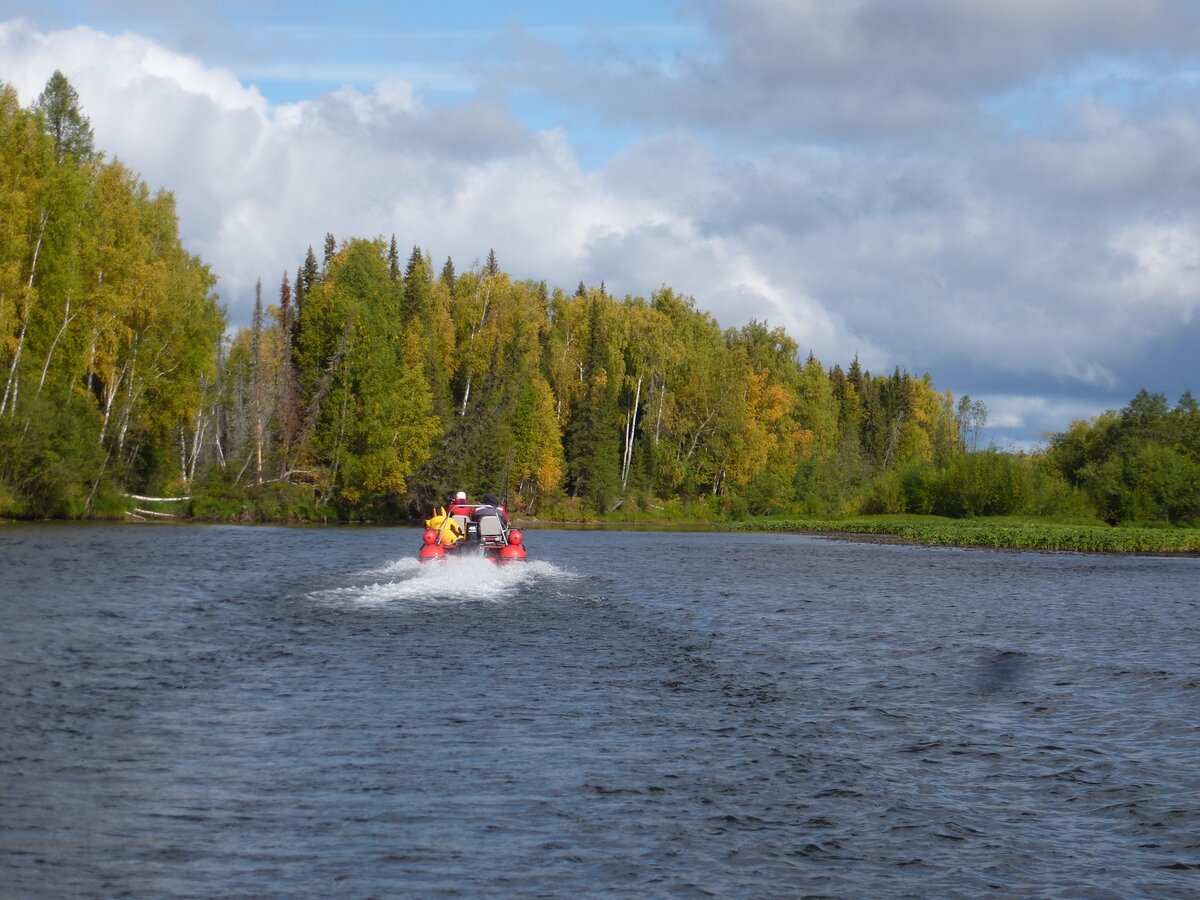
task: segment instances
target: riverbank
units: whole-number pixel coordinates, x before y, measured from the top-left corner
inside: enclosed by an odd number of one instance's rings
[[[930,516],[884,515],[847,518],[758,517],[740,520],[612,516],[582,520],[514,516],[514,525],[534,530],[539,528],[617,530],[711,531],[800,533],[867,542],[907,543],[912,545],[1033,551],[1175,555],[1200,556],[1200,528],[1115,526],[1091,523],[1067,523],[1044,520],[1011,518],[977,519],[952,519]],[[127,520],[188,523],[237,524],[331,525],[338,524],[420,525],[418,521],[401,520],[365,522],[339,522],[332,518],[261,514],[264,510],[244,510],[219,516],[183,512],[147,519],[144,508],[127,514]]]
[[[873,516],[841,519],[761,518],[730,523],[727,527],[737,531],[782,532],[835,535],[864,540],[888,540],[920,545],[1019,550],[1103,553],[1200,555],[1200,528],[1161,528],[1063,523],[1035,520],[1003,519],[977,519],[961,520],[916,516]]]

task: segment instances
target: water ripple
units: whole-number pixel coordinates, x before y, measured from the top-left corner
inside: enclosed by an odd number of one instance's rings
[[[61,526],[6,526],[0,537],[0,881],[11,896],[709,896],[1040,895],[1185,897],[1200,891],[1200,780],[1197,776],[1196,561],[930,550],[782,536],[571,532],[531,532],[531,562],[506,568],[470,558],[419,566],[416,530]]]

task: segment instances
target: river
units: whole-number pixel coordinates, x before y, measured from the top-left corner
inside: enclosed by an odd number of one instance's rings
[[[529,564],[505,568],[467,559],[423,568],[415,562],[420,533],[414,529],[27,524],[0,524],[0,895],[22,897],[714,896],[719,897],[1022,895],[1185,897],[1200,891],[1200,560],[930,549],[787,535],[543,530],[528,533]]]

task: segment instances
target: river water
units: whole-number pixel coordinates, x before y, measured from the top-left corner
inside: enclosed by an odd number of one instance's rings
[[[420,568],[415,529],[0,524],[0,895],[22,897],[101,896],[716,896],[720,897],[1020,895],[1188,897],[1200,890],[1200,560],[934,550],[787,535],[558,531],[529,532],[530,563],[505,569],[471,559]]]

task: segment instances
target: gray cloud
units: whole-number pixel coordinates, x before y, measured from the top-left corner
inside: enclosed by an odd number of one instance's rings
[[[29,103],[56,66],[76,83],[101,145],[124,157],[153,184],[175,190],[187,244],[213,264],[236,323],[245,322],[258,276],[270,285],[325,235],[396,235],[405,248],[417,243],[463,268],[495,248],[506,270],[566,287],[604,280],[612,293],[647,295],[664,282],[691,295],[726,326],[761,317],[782,325],[828,364],[859,358],[874,371],[931,371],[938,386],[989,400],[1002,438],[1024,444],[1078,416],[1123,403],[1142,386],[1176,396],[1200,379],[1200,117],[1196,83],[1170,58],[1197,50],[1191,4],[1086,2],[767,3],[693,5],[711,30],[709,48],[642,60],[630,49],[582,55],[518,29],[497,40],[483,90],[435,103],[409,79],[381,79],[370,89],[343,88],[293,105],[272,105],[231,75],[132,34],[114,37],[82,29],[50,34],[28,26],[0,25],[0,72]],[[655,124],[594,172],[581,165],[566,127],[536,133],[520,121],[505,89],[511,86],[625,122]]]
[[[1123,0],[1066,0],[1049,4],[1038,0],[920,0],[899,4],[886,0],[745,0],[741,2],[693,1],[681,7],[704,24],[710,42],[667,58],[638,56],[636,47],[579,59],[529,36],[520,62],[507,69],[508,78],[602,110],[612,121],[630,121],[666,127],[700,127],[729,138],[851,141],[892,138],[926,141],[948,135],[958,138],[987,128],[991,115],[985,105],[1047,81],[1069,91],[1077,78],[1101,75],[1104,62],[1136,60],[1152,81],[1200,51],[1200,7],[1186,0],[1128,3]],[[1130,73],[1121,72],[1122,87]]]

